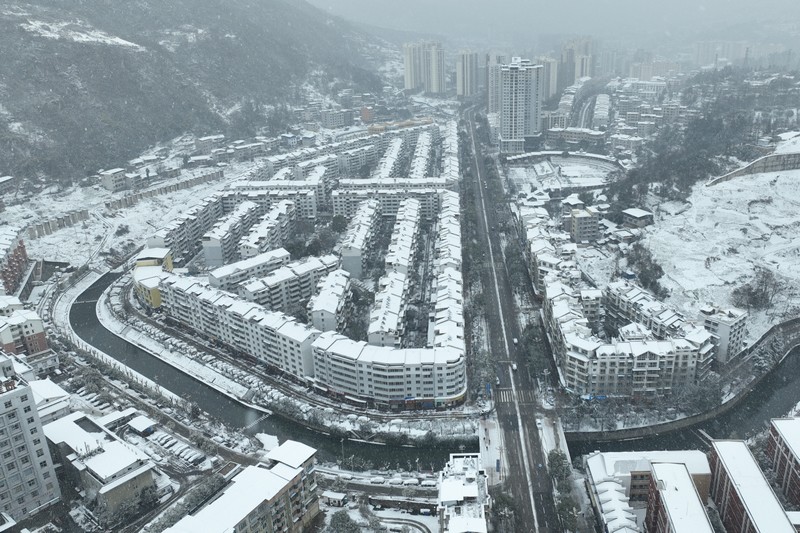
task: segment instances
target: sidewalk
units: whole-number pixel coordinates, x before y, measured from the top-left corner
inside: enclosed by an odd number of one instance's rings
[[[500,484],[508,475],[504,443],[503,432],[496,418],[496,412],[493,411],[488,417],[480,420],[479,435],[479,447],[483,466],[486,471],[489,486],[495,486]],[[498,471],[498,463],[501,469]]]

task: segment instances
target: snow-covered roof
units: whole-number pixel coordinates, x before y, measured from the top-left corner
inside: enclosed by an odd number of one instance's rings
[[[652,463],[652,470],[653,478],[660,493],[662,504],[670,521],[672,533],[715,533],[706,513],[702,502],[689,473],[684,464],[674,463]]]
[[[164,260],[172,251],[168,248],[144,248],[136,257],[136,261],[149,259],[153,259]]]
[[[195,533],[201,531],[209,533],[232,533],[238,524],[257,508],[260,504],[273,498],[283,490],[286,485],[287,481],[263,465],[247,467],[234,477],[231,482],[221,495],[195,514],[186,516],[172,527],[166,529],[164,533]]]
[[[157,425],[157,423],[149,418],[143,415],[139,415],[134,418],[128,422],[128,426],[136,432],[141,433]]]
[[[792,525],[749,449],[744,441],[724,440],[714,440],[711,445],[716,453],[722,466],[728,474],[731,483],[738,494],[745,511],[749,516],[756,531],[774,533],[791,533],[795,531]]]
[[[300,442],[287,439],[284,443],[270,451],[266,456],[268,460],[282,463],[294,468],[299,468],[307,461],[313,457],[317,450]]]

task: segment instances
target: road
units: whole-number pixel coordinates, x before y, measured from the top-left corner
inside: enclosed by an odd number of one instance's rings
[[[581,110],[579,114],[578,127],[581,128],[591,129],[592,124],[591,123],[592,118],[594,109],[594,105],[596,100],[596,96],[594,96],[586,99],[583,104]]]
[[[469,129],[476,178],[463,186],[475,188],[475,199],[478,216],[478,240],[488,254],[481,273],[486,297],[485,313],[489,329],[489,341],[490,351],[500,383],[495,392],[498,420],[503,431],[507,461],[506,470],[509,474],[504,487],[515,502],[515,521],[518,527],[526,527],[538,533],[561,532],[553,498],[551,479],[546,470],[546,459],[542,450],[539,430],[536,423],[537,411],[535,381],[529,374],[521,353],[517,352],[515,340],[521,337],[514,306],[514,298],[502,253],[497,220],[497,209],[507,209],[502,183],[488,183],[484,154],[478,151],[475,136],[474,107],[464,113]],[[511,368],[514,362],[517,366],[517,372]]]

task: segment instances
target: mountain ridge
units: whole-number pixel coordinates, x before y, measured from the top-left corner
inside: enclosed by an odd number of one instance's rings
[[[332,17],[302,1],[190,0],[114,2],[110,0],[34,0],[0,7],[0,46],[4,56],[0,61],[0,173],[24,177],[47,176],[66,181],[134,157],[150,146],[188,132],[202,133],[227,130],[231,122],[225,111],[249,101],[264,105],[283,104],[294,99],[312,72],[319,77],[322,91],[326,81],[343,80],[366,90],[381,86],[362,50],[372,37],[345,22]]]

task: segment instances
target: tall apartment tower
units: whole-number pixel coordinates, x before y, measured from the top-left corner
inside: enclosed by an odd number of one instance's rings
[[[559,68],[558,61],[553,58],[543,56],[536,59],[535,62],[543,67],[542,80],[542,99],[545,100],[554,96],[558,91],[558,74]]]
[[[573,85],[577,79],[586,76],[592,76],[592,43],[591,39],[587,37],[573,39],[562,46],[561,58],[558,70],[559,83],[558,84],[559,89]]]
[[[485,84],[487,92],[487,113],[500,113],[500,108],[501,78],[500,73],[502,67],[507,61],[504,55],[487,54],[486,59],[486,77]]]
[[[427,93],[436,94],[442,94],[446,92],[446,83],[444,59],[444,51],[440,42],[422,42],[403,44],[404,66],[404,89],[409,90],[423,90]]]
[[[16,521],[20,521],[57,502],[60,498],[60,489],[57,481],[53,463],[31,389],[26,380],[16,373],[12,359],[4,353],[0,351],[0,455],[2,459],[0,470],[0,510]]]
[[[534,65],[530,60],[514,57],[509,65],[503,65],[500,71],[500,103],[499,124],[500,152],[505,153],[523,153],[525,138],[532,136],[541,131],[541,109],[542,95],[541,91],[543,67],[539,65]]]
[[[459,54],[456,69],[456,94],[460,97],[467,97],[475,95],[478,91],[478,54],[470,51],[461,51]]]

